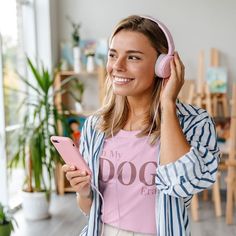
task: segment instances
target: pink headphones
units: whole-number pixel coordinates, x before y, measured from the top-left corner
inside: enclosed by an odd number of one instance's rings
[[[174,53],[175,48],[174,44],[173,39],[169,31],[165,25],[161,22],[160,21],[149,16],[145,16],[141,15],[140,17],[147,19],[148,19],[154,22],[158,25],[165,35],[168,43],[168,53],[166,54],[160,54],[158,58],[157,59],[155,66],[155,74],[159,77],[163,78],[167,78],[170,76],[171,72],[170,65],[170,61],[172,60]]]

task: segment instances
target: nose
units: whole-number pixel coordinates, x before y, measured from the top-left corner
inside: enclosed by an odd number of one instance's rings
[[[125,71],[126,69],[126,62],[124,58],[116,58],[118,59],[114,62],[113,66],[113,70],[120,71]]]

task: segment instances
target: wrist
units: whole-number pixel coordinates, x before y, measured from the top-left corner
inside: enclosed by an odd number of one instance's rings
[[[165,108],[166,107],[176,106],[176,99],[165,98],[167,99],[162,99],[161,102],[161,106]]]
[[[78,192],[76,192],[76,196],[80,198],[81,199],[92,199],[93,194],[91,188],[89,192],[87,195],[82,195]]]
[[[167,100],[163,103],[161,103],[161,108],[162,114],[165,110],[165,112],[176,111],[176,102],[171,100]]]

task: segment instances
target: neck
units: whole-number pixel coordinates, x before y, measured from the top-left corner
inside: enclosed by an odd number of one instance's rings
[[[137,101],[131,100],[133,101],[128,100],[129,104],[129,116],[136,118],[135,117],[143,116],[144,115],[149,111],[151,102],[150,100],[146,101]]]
[[[126,130],[132,131],[135,130],[141,130],[143,126],[144,120],[149,112],[149,106],[147,110],[147,108],[131,109],[130,110],[129,114],[128,119],[124,128]]]
[[[150,106],[151,102],[150,96],[137,97],[129,96],[131,97],[127,97],[129,105],[129,110],[128,119],[125,126],[124,127],[125,130],[133,131],[134,130],[140,130],[142,129],[144,120],[150,110]]]

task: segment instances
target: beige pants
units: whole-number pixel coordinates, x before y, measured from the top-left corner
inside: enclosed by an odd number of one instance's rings
[[[152,236],[152,234],[148,234],[136,233],[129,231],[118,229],[110,225],[106,224],[104,224],[104,232],[103,236]]]

